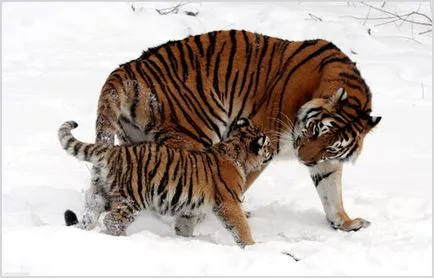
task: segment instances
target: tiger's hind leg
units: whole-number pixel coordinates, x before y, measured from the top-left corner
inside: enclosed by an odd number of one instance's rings
[[[332,164],[325,162],[309,168],[309,171],[318,193],[325,211],[327,220],[328,220],[333,228],[345,231],[356,231],[362,228],[370,227],[370,222],[361,218],[351,219],[344,210],[342,198],[342,172],[343,164]]]
[[[252,245],[256,242],[253,241],[249,225],[247,219],[243,210],[242,209],[240,204],[234,201],[228,201],[222,203],[218,205],[214,208],[214,212],[218,218],[222,221],[226,229],[231,232],[236,242],[239,246],[243,248],[247,245]]]

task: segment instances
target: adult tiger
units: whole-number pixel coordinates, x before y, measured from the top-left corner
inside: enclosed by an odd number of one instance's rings
[[[343,162],[356,158],[361,149],[364,137],[382,118],[371,116],[371,93],[355,65],[334,43],[322,40],[290,41],[244,31],[230,30],[212,32],[188,37],[182,40],[169,42],[146,51],[137,59],[121,65],[110,74],[103,87],[99,100],[96,124],[96,142],[113,145],[115,133],[121,144],[154,141],[168,144],[173,147],[192,149],[201,149],[223,140],[234,122],[241,117],[247,117],[268,134],[275,134],[271,149],[276,154],[281,153],[285,145],[293,149],[296,157],[307,166],[324,208],[327,218],[333,227],[346,231],[358,230],[371,224],[362,218],[351,219],[344,210],[341,188]],[[99,169],[94,168],[92,190],[88,192],[84,223],[85,228],[93,228],[96,212],[104,209],[99,199],[104,198],[99,181]],[[248,175],[248,186],[254,181],[261,171]]]

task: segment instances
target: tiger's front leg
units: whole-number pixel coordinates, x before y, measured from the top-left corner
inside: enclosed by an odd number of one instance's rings
[[[190,237],[193,235],[194,229],[197,225],[198,224],[204,220],[206,216],[205,214],[196,215],[192,215],[182,214],[184,215],[177,216],[175,224],[175,231],[178,236]]]
[[[332,164],[328,162],[325,162],[309,168],[310,174],[322,203],[327,219],[333,228],[345,231],[356,231],[362,228],[367,228],[370,224],[370,222],[361,218],[350,219],[343,207],[342,194],[342,174],[343,164]]]
[[[255,243],[252,237],[249,225],[248,224],[247,218],[242,209],[240,203],[236,203],[235,201],[227,201],[215,206],[214,211],[216,215],[223,223],[226,229],[231,232],[234,238],[236,243],[243,249],[246,245],[252,245]]]
[[[117,236],[126,236],[126,230],[130,223],[134,222],[136,211],[134,207],[133,200],[125,198],[119,195],[115,197],[111,197],[111,208],[108,214],[104,218],[103,222],[105,227],[107,230],[102,232],[112,235]]]

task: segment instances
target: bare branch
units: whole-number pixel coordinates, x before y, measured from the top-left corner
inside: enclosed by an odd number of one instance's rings
[[[161,15],[165,15],[173,13],[176,14],[178,13],[180,7],[185,5],[190,3],[188,2],[184,2],[186,3],[179,2],[176,6],[172,7],[165,8],[161,9],[156,9],[157,12]]]
[[[314,20],[317,21],[323,21],[322,18],[321,18],[310,13],[307,14]]]
[[[390,12],[381,8],[376,7],[372,5],[365,3],[362,1],[358,1],[363,5],[364,5],[373,9],[381,12],[392,16],[397,17],[402,20],[408,22],[416,24],[428,26],[432,26],[432,20],[426,15],[424,15],[416,11],[411,12],[410,15],[414,14],[421,15],[426,18],[430,21],[430,23],[415,21],[409,20],[404,18],[403,15],[399,15],[395,13]]]
[[[398,18],[395,19],[381,23],[376,24],[374,25],[375,27],[388,24],[401,20]]]
[[[431,29],[424,31],[417,34],[422,35],[433,31],[432,30],[432,29]]]
[[[369,17],[371,10],[371,8],[369,8],[368,12],[364,21],[362,25],[365,25]]]

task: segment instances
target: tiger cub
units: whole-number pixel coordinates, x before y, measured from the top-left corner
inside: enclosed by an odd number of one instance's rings
[[[89,162],[102,169],[102,179],[108,199],[109,212],[104,218],[103,222],[107,230],[106,233],[113,235],[124,235],[128,225],[133,222],[136,214],[142,210],[151,210],[163,215],[177,216],[175,230],[178,235],[183,235],[180,231],[189,230],[184,227],[179,227],[193,218],[199,218],[211,211],[219,218],[233,235],[236,242],[242,247],[254,244],[246,218],[241,206],[241,200],[245,189],[246,175],[259,169],[273,157],[269,150],[270,140],[246,118],[242,118],[234,124],[230,138],[203,151],[191,151],[171,148],[167,146],[149,142],[133,145],[110,146],[99,144],[91,144],[80,142],[71,134],[71,130],[79,126],[73,121],[65,122],[59,129],[58,134],[61,145],[70,154],[81,160]],[[65,213],[65,221],[68,226],[78,222],[75,214],[68,209]]]

